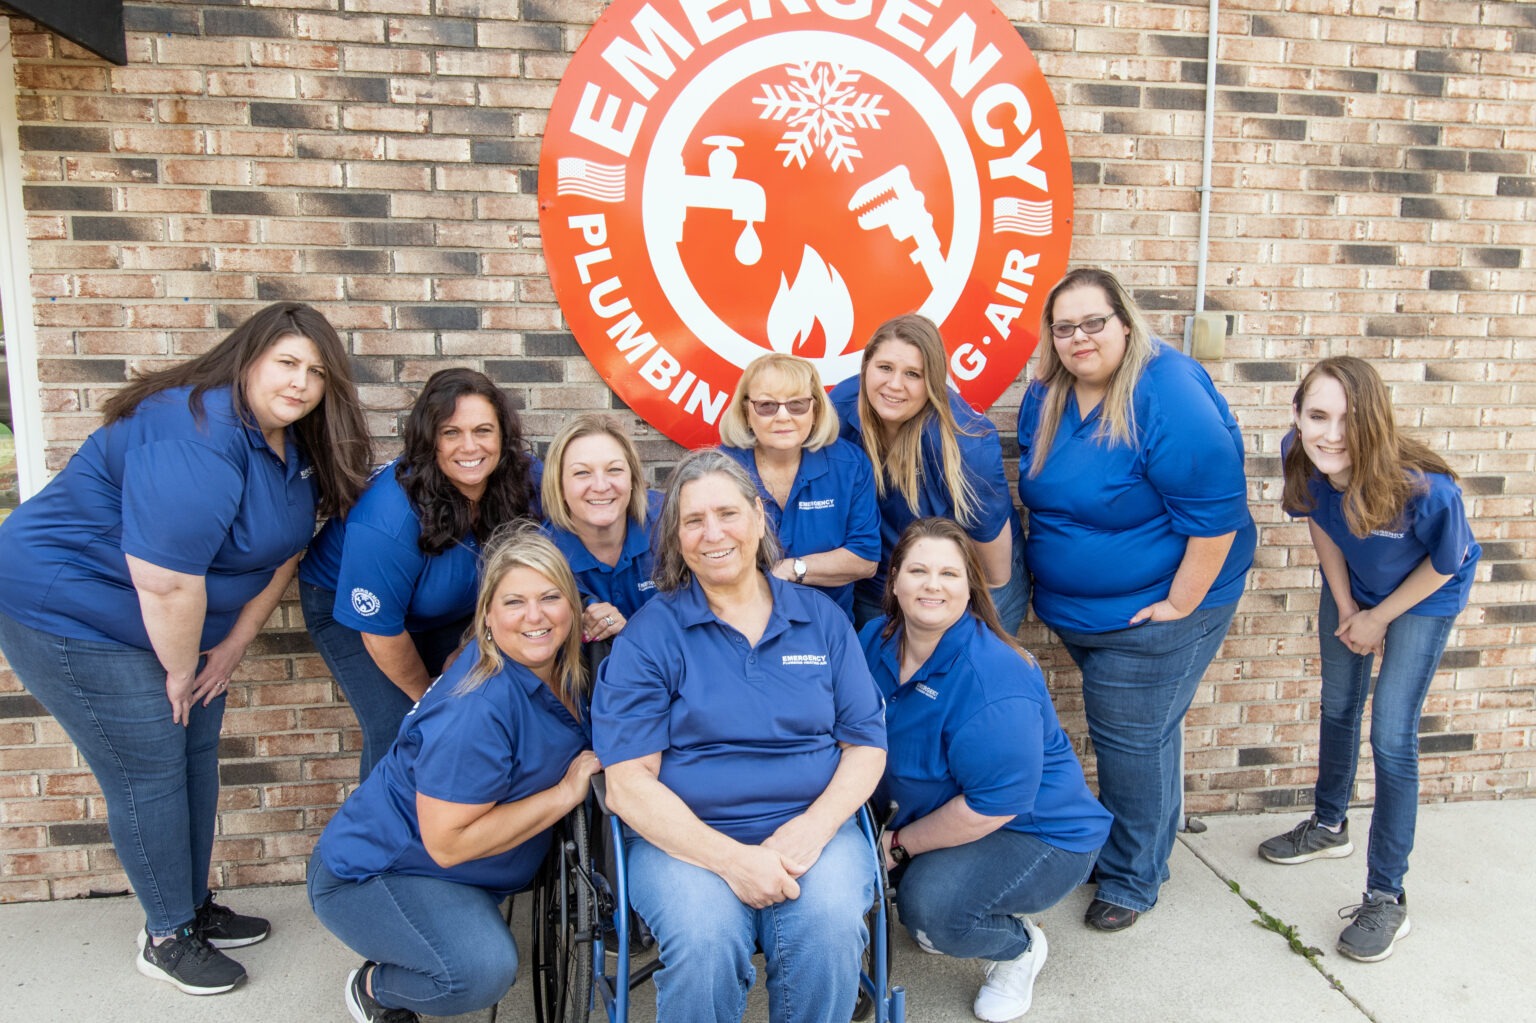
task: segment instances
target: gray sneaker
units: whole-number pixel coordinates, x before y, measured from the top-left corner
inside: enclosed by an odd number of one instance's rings
[[[1321,858],[1341,858],[1352,854],[1353,847],[1349,837],[1347,819],[1336,834],[1319,824],[1317,817],[1313,815],[1285,833],[1262,842],[1258,850],[1261,856],[1273,863],[1291,865]]]
[[[1353,918],[1353,922],[1341,933],[1337,947],[1338,951],[1347,957],[1363,962],[1377,962],[1389,957],[1397,940],[1408,935],[1411,928],[1407,914],[1405,895],[1394,897],[1386,893],[1373,890],[1365,893],[1361,904],[1340,909],[1340,918]]]

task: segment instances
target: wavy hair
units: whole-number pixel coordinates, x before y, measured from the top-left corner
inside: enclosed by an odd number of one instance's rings
[[[920,314],[906,314],[889,320],[879,326],[864,349],[860,368],[858,405],[863,448],[875,468],[877,492],[882,498],[893,485],[915,515],[919,510],[919,483],[924,429],[931,420],[937,422],[943,478],[955,509],[956,518],[965,526],[975,525],[978,509],[977,495],[967,476],[957,437],[961,431],[948,400],[946,351],[936,324]],[[901,341],[917,349],[922,359],[927,407],[899,425],[894,438],[888,443],[865,386],[865,374],[880,348],[890,341]]]
[[[191,387],[187,405],[200,426],[204,418],[203,396],[209,389],[231,387],[234,408],[244,425],[257,426],[245,394],[245,379],[252,366],[275,342],[290,336],[305,337],[315,345],[326,373],[325,392],[318,406],[292,426],[299,445],[314,467],[318,494],[317,511],[322,517],[347,513],[366,487],[370,472],[372,444],[344,343],[325,316],[309,305],[288,302],[270,305],[253,314],[210,350],[185,363],[162,370],[140,374],[103,405],[104,425],[131,417],[143,401],[167,389]]]
[[[1110,378],[1102,403],[1097,438],[1101,443],[1133,445],[1137,436],[1134,409],[1134,393],[1143,371],[1155,353],[1155,341],[1148,322],[1136,302],[1113,274],[1100,268],[1081,267],[1068,272],[1048,293],[1041,316],[1039,355],[1036,379],[1044,385],[1046,392],[1034,438],[1028,476],[1036,476],[1044,466],[1060,426],[1068,396],[1072,391],[1076,378],[1059,357],[1050,328],[1054,320],[1054,303],[1062,293],[1080,288],[1097,287],[1103,291],[1117,319],[1128,328],[1125,353]]]
[[[961,553],[966,571],[970,614],[981,621],[996,636],[1032,664],[1036,663],[1034,657],[1012,636],[1003,628],[986,582],[976,545],[960,526],[951,519],[939,517],[927,517],[911,522],[903,532],[892,552],[885,591],[882,600],[882,610],[888,619],[881,633],[882,639],[890,639],[898,630],[902,631],[902,652],[905,646],[905,624],[904,613],[895,592],[895,584],[902,567],[915,544],[924,539],[947,540],[953,542]]]
[[[559,590],[571,609],[571,622],[565,639],[557,650],[552,690],[579,721],[589,682],[581,654],[579,620],[581,601],[574,575],[558,549],[532,522],[514,522],[499,528],[488,543],[484,570],[471,626],[472,640],[478,652],[476,663],[454,689],[455,696],[472,692],[503,669],[506,655],[495,643],[489,628],[489,620],[496,591],[509,571],[520,567],[530,569],[545,577]]]
[[[464,368],[449,368],[433,373],[413,406],[402,431],[403,450],[394,471],[421,522],[419,549],[429,556],[443,552],[471,532],[483,545],[501,524],[536,514],[535,495],[532,479],[532,457],[525,442],[521,422],[504,392],[482,373]],[[437,465],[438,434],[443,424],[453,416],[459,398],[472,395],[483,397],[493,406],[501,429],[501,454],[478,504],[478,511]]]
[[[668,480],[660,521],[657,527],[653,579],[661,592],[674,592],[689,586],[694,576],[683,557],[679,535],[681,490],[687,485],[710,475],[725,476],[750,508],[763,519],[764,529],[756,553],[756,566],[762,573],[768,574],[780,556],[779,544],[767,521],[757,489],[740,464],[717,448],[709,447],[692,451],[676,466]]]
[[[788,354],[774,353],[758,357],[746,367],[722,416],[719,428],[722,444],[736,448],[751,449],[756,443],[756,437],[750,426],[749,394],[767,381],[774,384],[767,389],[792,394],[804,392],[813,400],[813,426],[803,446],[806,450],[815,451],[835,442],[839,434],[839,419],[814,365],[807,360]]]
[[[643,527],[647,516],[647,495],[641,462],[635,446],[616,418],[598,413],[584,413],[571,420],[556,435],[548,448],[546,469],[541,486],[542,505],[545,518],[554,525],[568,532],[575,532],[576,524],[571,514],[563,490],[564,459],[567,448],[574,441],[587,436],[606,435],[617,443],[627,464],[631,478],[631,490],[627,507],[627,518]]]
[[[1321,360],[1305,374],[1293,397],[1293,411],[1299,419],[1307,391],[1322,376],[1338,381],[1346,397],[1344,442],[1350,458],[1350,477],[1341,502],[1347,523],[1354,536],[1363,537],[1398,522],[1410,498],[1428,489],[1424,473],[1436,473],[1458,478],[1447,462],[1426,445],[1398,432],[1388,391],[1374,367],[1357,357],[1341,356]],[[1289,513],[1303,515],[1315,508],[1307,481],[1321,476],[1297,437],[1284,458],[1282,507]]]

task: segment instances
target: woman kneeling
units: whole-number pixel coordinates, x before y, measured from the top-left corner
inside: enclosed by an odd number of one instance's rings
[[[974,1015],[985,1021],[1008,1021],[1026,1012],[1048,948],[1044,933],[1025,915],[1043,912],[1086,880],[1112,820],[1086,787],[1082,770],[1056,715],[1037,664],[999,625],[972,540],[950,519],[925,518],[908,526],[893,553],[882,618],[874,619],[860,634],[868,664],[886,699],[889,757],[881,795],[897,803],[897,815],[881,840],[898,886],[899,917],[925,951],[987,961],[986,980],[975,1000]]]
[[[309,866],[309,894],[314,911],[324,925],[367,961],[349,976],[345,999],[356,1023],[414,1021],[417,1013],[451,1017],[499,1002],[516,977],[517,951],[498,905],[509,893],[528,886],[547,850],[550,827],[585,798],[596,763],[580,713],[585,682],[574,621],[580,607],[574,577],[553,544],[530,527],[520,527],[490,551],[474,617],[473,639],[409,713],[395,744],[326,827]]]

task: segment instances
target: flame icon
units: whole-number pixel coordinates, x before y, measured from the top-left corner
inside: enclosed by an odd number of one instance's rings
[[[811,246],[806,244],[798,272],[792,285],[782,273],[779,289],[768,313],[766,328],[769,342],[774,352],[819,357],[805,350],[817,323],[821,323],[825,346],[820,358],[833,358],[844,354],[852,337],[854,318],[853,301],[847,285],[837,270],[827,264]]]

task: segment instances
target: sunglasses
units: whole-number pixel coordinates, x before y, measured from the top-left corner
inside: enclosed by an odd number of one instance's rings
[[[813,405],[813,399],[809,397],[792,399],[787,401],[761,400],[749,400],[748,403],[758,415],[764,418],[771,418],[777,415],[780,408],[786,409],[792,417],[803,415],[810,411]]]
[[[1117,314],[1113,312],[1105,316],[1091,318],[1077,323],[1058,322],[1052,324],[1050,328],[1052,333],[1056,338],[1063,339],[1071,338],[1079,328],[1086,335],[1096,335],[1104,329],[1109,319],[1114,318]]]

